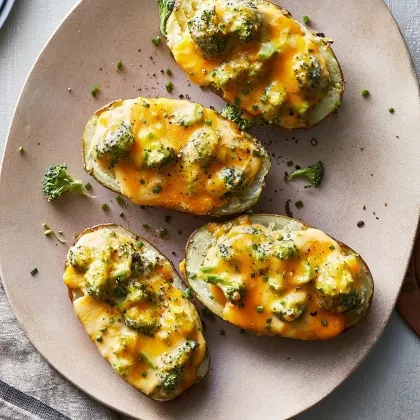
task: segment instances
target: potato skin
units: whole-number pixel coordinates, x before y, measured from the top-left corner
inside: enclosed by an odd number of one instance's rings
[[[89,142],[87,135],[88,128],[92,128],[94,121],[94,117],[98,118],[102,113],[111,109],[116,105],[124,101],[124,99],[118,99],[109,103],[98,110],[91,116],[86,126],[81,140],[82,146],[82,155],[84,170],[97,181],[100,185],[116,194],[121,194],[121,191],[112,186],[111,182],[106,182],[104,177],[97,171],[96,172],[94,167],[89,168],[87,160],[87,145]],[[218,208],[215,208],[207,215],[217,217],[221,217],[238,214],[249,209],[255,205],[261,197],[265,184],[265,180],[271,167],[271,160],[267,151],[265,151],[266,157],[263,162],[263,165],[261,169],[263,176],[257,176],[258,185],[260,186],[259,190],[247,204],[245,209],[238,210],[232,209],[223,210],[218,211]],[[188,214],[194,214],[179,208],[176,211]],[[254,138],[255,142],[261,147],[265,149],[256,138]],[[232,124],[234,123],[219,115],[218,118],[228,121]],[[174,208],[167,208],[171,210],[175,210]],[[160,206],[164,208],[166,206]]]
[[[326,45],[336,62],[340,73],[340,77],[342,81],[342,86],[340,94],[340,101],[342,101],[344,96],[345,88],[345,78],[340,64],[331,46],[334,43],[331,39]],[[285,16],[291,19],[295,20],[290,12],[279,5],[269,0],[261,0],[271,4],[275,7]],[[332,114],[335,112],[332,110],[321,119],[313,124],[308,124],[304,126],[300,126],[299,128],[304,130],[308,130],[318,125],[319,124]],[[208,85],[208,89],[218,96],[225,100],[220,93],[220,91],[212,84]],[[305,29],[315,36],[319,36],[323,37],[325,35],[323,33],[317,32],[309,28]],[[178,10],[181,6],[181,0],[176,0],[174,8],[172,13]],[[296,129],[297,128],[285,127],[281,127],[290,130]],[[169,48],[168,42],[166,39],[168,47]]]
[[[354,328],[366,319],[370,312],[374,293],[374,282],[369,267],[362,257],[345,244],[329,235],[333,239],[334,239],[346,253],[350,253],[357,254],[362,264],[363,269],[366,275],[370,280],[372,292],[367,301],[364,309],[360,317],[350,325],[346,325],[346,326],[340,335]],[[307,228],[312,228],[314,227],[302,221],[285,216],[273,214],[257,214],[254,216],[263,217],[280,218],[288,222],[297,221]],[[202,230],[206,229],[207,223],[192,233],[189,238],[186,245],[185,252],[186,257],[185,260],[187,266],[187,257],[189,249],[197,234],[199,234]],[[187,276],[186,272],[182,272],[184,282],[190,287],[198,301],[204,306],[209,309],[204,300],[195,290]],[[219,314],[211,310],[212,313],[223,321],[229,323],[237,328],[239,327],[225,319]],[[266,333],[262,334],[258,331],[251,329],[246,329],[249,331],[257,335],[264,335],[281,336],[277,334],[272,334]],[[250,216],[252,221],[252,216]]]
[[[125,232],[130,234],[136,241],[140,240],[158,252],[159,254],[164,255],[155,247],[148,241],[139,235],[126,228],[121,226],[113,223],[109,223],[107,224],[100,224],[86,229],[78,235],[71,246],[74,246],[83,235],[105,228],[110,228],[123,229]],[[142,394],[155,401],[164,402],[172,401],[180,397],[188,391],[188,389],[202,381],[207,375],[209,371],[210,367],[210,358],[209,353],[207,348],[206,355],[202,362],[205,368],[202,374],[197,378],[193,385],[174,398],[170,399],[160,399],[154,398],[150,395]],[[181,284],[185,286],[183,279],[178,273],[172,261],[167,259],[170,263],[174,273],[176,273]],[[70,288],[67,286],[69,299],[73,304],[73,295]],[[66,269],[68,266],[67,257],[63,268]],[[199,311],[196,309],[198,315],[201,319]],[[194,306],[196,307],[196,301],[193,301]],[[175,287],[179,288],[176,284]]]

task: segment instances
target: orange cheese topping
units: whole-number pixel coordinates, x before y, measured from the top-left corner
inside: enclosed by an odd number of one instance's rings
[[[305,229],[287,228],[280,230],[257,224],[252,224],[248,216],[239,218],[234,224],[213,224],[207,225],[216,242],[207,252],[201,268],[197,273],[198,278],[210,283],[209,287],[215,301],[223,307],[223,318],[236,326],[263,334],[278,334],[289,337],[307,340],[312,339],[328,339],[338,335],[346,328],[347,314],[336,312],[330,308],[326,309],[321,303],[315,285],[324,276],[326,284],[333,284],[334,292],[350,293],[360,287],[360,262],[357,255],[345,255],[337,242],[320,231],[312,228]],[[229,287],[236,284],[243,285],[247,289],[243,297],[239,300],[229,298]],[[293,319],[287,319],[290,314],[277,310],[291,297],[298,300],[289,308],[296,312]],[[295,246],[295,253],[289,256],[284,252],[284,241]],[[335,278],[326,278],[325,269],[332,265]]]
[[[182,378],[177,388],[178,394],[190,386],[196,381],[196,369],[206,356],[206,345],[201,329],[201,324],[195,308],[188,300],[184,298],[181,291],[172,285],[174,274],[171,264],[166,259],[159,259],[148,276],[139,280],[147,282],[148,290],[161,297],[161,301],[140,301],[134,304],[136,310],[142,312],[157,307],[155,315],[161,325],[154,334],[147,335],[129,327],[125,321],[124,311],[128,308],[117,302],[112,303],[106,299],[95,299],[87,293],[85,275],[68,263],[64,276],[64,282],[74,297],[73,303],[75,312],[89,336],[96,344],[101,354],[126,381],[146,394],[155,396],[159,389],[159,385],[165,362],[165,355],[173,353],[188,340],[194,340],[198,345],[195,349],[191,360],[184,366]],[[99,250],[110,246],[117,247],[119,243],[135,243],[130,237],[119,234],[109,237],[110,229],[102,229],[83,235],[76,245],[94,249],[89,266],[100,264],[101,255]],[[155,251],[142,246],[142,250],[152,259],[156,257]],[[112,262],[102,261],[104,265]]]
[[[219,56],[205,58],[191,35],[181,9],[175,12],[175,16],[179,23],[182,35],[173,38],[169,34],[169,45],[177,62],[195,84],[202,86],[213,86],[227,102],[240,104],[240,108],[255,116],[271,121],[276,117],[281,119],[283,125],[292,127],[299,126],[299,120],[305,118],[305,111],[320,101],[325,97],[327,85],[320,89],[306,90],[296,76],[296,67],[301,63],[305,67],[311,60],[315,60],[322,76],[328,79],[328,69],[324,58],[320,51],[325,45],[317,38],[273,4],[265,1],[255,1],[257,8],[263,22],[263,26],[259,38],[251,42],[239,44],[225,53]],[[271,84],[281,87],[286,95],[284,102],[273,112],[267,110],[264,101],[264,93]],[[227,71],[232,73],[232,82],[220,86],[217,72],[228,63]],[[216,4],[217,13],[221,16],[227,13],[227,2],[223,0],[216,0],[209,3]],[[242,67],[244,71],[241,76],[236,77],[229,64]],[[249,69],[257,65],[261,71],[258,77],[249,77]],[[264,56],[264,47],[276,51],[269,56]]]
[[[266,153],[252,137],[240,131],[233,123],[220,117],[215,111],[204,108],[200,105],[178,100],[139,98],[121,105],[123,112],[118,108],[107,110],[99,118],[97,132],[94,142],[99,142],[103,139],[108,128],[122,119],[130,125],[135,141],[128,157],[120,160],[113,168],[122,193],[135,203],[150,206],[161,206],[201,215],[207,214],[216,208],[224,206],[227,202],[227,193],[233,194],[240,193],[241,188],[251,184],[262,167],[262,160]],[[239,185],[230,186],[223,171],[232,168],[243,176]],[[97,159],[98,164],[106,169],[109,165],[109,161]]]

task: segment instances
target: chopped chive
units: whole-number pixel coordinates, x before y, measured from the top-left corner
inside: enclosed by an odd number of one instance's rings
[[[99,331],[103,333],[104,332],[106,331],[106,327],[101,327]]]
[[[334,245],[330,245],[329,248],[331,250],[335,250],[335,246]]]
[[[234,100],[234,104],[238,106],[240,105],[241,101],[242,100],[238,97],[235,97]]]
[[[212,121],[208,119],[206,119],[205,122],[206,125],[211,126],[212,125]]]
[[[23,154],[24,150],[23,146],[20,146],[18,150],[21,154],[22,152]]]
[[[111,324],[115,322],[115,321],[114,317],[110,317],[109,319],[109,323]]]
[[[171,69],[167,68],[166,70],[166,74],[169,76],[171,76],[173,73]]]
[[[361,93],[362,96],[364,97],[368,97],[370,94],[369,90],[365,89],[363,89]]]
[[[140,182],[143,186],[145,184],[145,180],[144,179],[140,179]]]
[[[267,320],[266,318],[266,323],[269,324],[273,323],[272,322],[272,318],[268,318]]]
[[[101,336],[97,336],[96,339],[97,342],[102,342],[103,341],[103,337]]]
[[[38,273],[38,269],[36,268],[35,268],[29,273],[33,276],[34,276]]]
[[[253,105],[252,106],[253,111],[254,110],[258,110],[259,108],[259,106],[255,104]]]
[[[92,96],[96,98],[97,95],[100,90],[100,89],[99,85],[95,84],[92,88],[91,93]]]
[[[147,230],[151,227],[147,224],[143,224],[142,227]]]
[[[152,189],[152,191],[154,194],[159,194],[162,190],[162,186],[160,185],[156,186]]]
[[[305,24],[309,24],[310,20],[309,16],[305,15],[304,17],[303,15],[303,21]]]
[[[142,371],[141,374],[142,377],[147,377],[147,372],[146,371]]]
[[[170,93],[171,92],[172,92],[174,87],[172,82],[171,81],[167,81],[165,85],[166,91]]]
[[[123,205],[127,204],[126,203],[122,197],[120,196],[116,196],[116,198],[115,198],[118,204]]]
[[[264,282],[268,282],[269,278],[268,276],[263,276],[262,279]]]
[[[152,43],[157,47],[159,47],[159,46],[161,42],[161,38],[162,37],[158,36],[152,39]]]
[[[120,60],[116,62],[116,68],[117,70],[121,70],[122,66],[122,60],[121,62]]]
[[[288,167],[293,166],[293,161],[288,161],[287,164],[287,166],[290,166]]]
[[[87,182],[84,187],[86,190],[91,190],[92,188],[91,184],[88,182]]]
[[[187,288],[183,293],[183,297],[187,299],[191,299],[192,294],[191,292],[191,288]]]
[[[322,320],[321,321],[322,326],[326,327],[327,325],[328,327],[328,321],[324,319]]]
[[[300,209],[304,207],[304,205],[302,201],[300,199],[299,201],[295,203],[296,208]]]
[[[256,309],[258,313],[262,313],[264,311],[264,307],[262,305],[258,305]]]
[[[157,234],[160,238],[165,239],[168,237],[168,230],[165,228],[158,228],[156,231]]]
[[[138,248],[142,248],[144,245],[144,244],[140,239],[136,244],[136,245]]]
[[[242,90],[242,94],[244,95],[248,95],[250,91],[248,88],[246,88]]]
[[[101,205],[101,209],[105,211],[109,210],[109,208],[108,204],[104,203]]]
[[[189,277],[189,278],[193,280],[197,278],[197,274],[195,273],[191,273]]]
[[[392,106],[390,109],[389,107],[389,111],[391,114],[395,113],[395,110]]]

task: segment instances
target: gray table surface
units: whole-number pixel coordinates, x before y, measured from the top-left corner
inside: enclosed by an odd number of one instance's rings
[[[420,419],[420,340],[410,331],[397,313],[393,313],[390,321],[382,337],[373,350],[352,376],[328,397],[311,409],[296,418],[296,420],[323,419],[391,419],[416,420]],[[0,31],[0,158],[4,150],[8,130],[21,88],[37,56],[58,25],[76,2],[75,0],[18,0],[5,26]],[[402,31],[411,50],[418,74],[420,75],[420,0],[386,0]]]

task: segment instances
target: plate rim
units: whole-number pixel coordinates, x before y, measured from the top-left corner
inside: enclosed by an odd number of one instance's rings
[[[57,33],[68,19],[86,0],[78,0],[60,22],[51,35],[45,43],[30,69],[25,79],[15,105],[10,123],[8,128],[4,150],[0,163],[0,180],[3,174],[6,157],[6,152],[10,139],[11,130],[17,116],[17,111],[22,97],[27,88],[28,82],[38,63],[42,57],[50,43]],[[392,309],[389,314],[384,323],[377,331],[378,334],[374,341],[368,346],[366,352],[339,382],[321,397],[307,403],[293,413],[288,419],[291,419],[301,414],[315,406],[326,398],[331,394],[348,379],[361,364],[371,352],[381,338],[396,306],[398,298],[404,283],[404,277],[400,280],[399,291],[392,304]],[[39,350],[37,345],[33,343],[27,330],[21,320],[20,315],[15,310],[14,305],[9,297],[8,287],[4,279],[3,271],[0,262],[0,274],[1,282],[6,294],[9,305],[20,327],[32,345],[48,364],[69,382],[84,393],[94,400],[114,411],[124,415],[133,416],[97,398],[88,391],[75,383],[57,368],[42,351]],[[384,0],[380,0],[379,2],[398,29],[399,35],[403,42],[405,56],[407,57],[410,65],[410,72],[416,83],[417,95],[420,101],[420,80],[415,67],[414,60],[402,31],[396,19],[387,5]],[[407,272],[411,259],[417,236],[420,232],[420,204],[418,205],[419,215],[417,222],[416,227],[410,241],[410,256],[403,266],[405,273]],[[10,0],[10,7],[3,22],[0,15],[0,31],[13,7],[15,0]],[[132,417],[139,420],[143,420],[143,417]],[[8,6],[7,2],[4,6]]]

